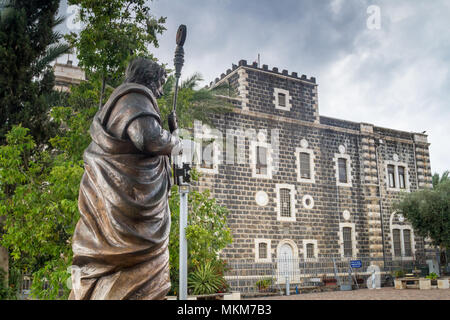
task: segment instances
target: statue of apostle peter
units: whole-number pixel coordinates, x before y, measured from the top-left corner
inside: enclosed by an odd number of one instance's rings
[[[79,209],[81,217],[76,227],[73,239],[72,291],[69,299],[163,299],[170,288],[168,247],[170,227],[170,213],[168,205],[168,195],[171,185],[171,170],[169,162],[169,154],[181,154],[181,145],[178,138],[161,127],[161,115],[156,101],[163,93],[162,89],[166,75],[165,70],[155,62],[144,58],[135,58],[127,67],[124,83],[115,89],[107,102],[97,113],[90,128],[91,143],[84,153],[85,171],[80,185],[79,200]],[[169,128],[175,128],[175,119],[172,115],[169,119]]]

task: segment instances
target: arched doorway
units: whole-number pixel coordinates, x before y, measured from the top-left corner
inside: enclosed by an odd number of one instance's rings
[[[297,282],[299,277],[298,268],[298,249],[295,243],[291,240],[286,239],[280,242],[277,248],[277,278],[278,283],[285,283],[287,276],[291,283]]]
[[[282,244],[278,253],[279,267],[279,272],[281,277],[285,277],[287,276],[291,277],[293,272],[293,250],[290,244],[285,243],[283,244]]]

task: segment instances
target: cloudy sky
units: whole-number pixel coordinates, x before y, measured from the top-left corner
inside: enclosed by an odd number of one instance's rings
[[[185,46],[185,65],[183,71],[184,77],[199,71],[208,83],[242,59],[252,62],[260,55],[262,64],[316,77],[319,87],[319,112],[323,115],[359,122],[366,122],[385,127],[408,131],[420,132],[427,131],[430,146],[432,171],[441,173],[450,168],[450,72],[450,0],[277,0],[154,0],[151,4],[154,15],[167,17],[166,32],[160,39],[160,47],[151,50],[160,61],[172,65],[175,46],[175,35],[179,24],[187,24],[188,34]],[[65,14],[67,6],[62,0],[61,13]],[[376,20],[378,8],[380,20]]]

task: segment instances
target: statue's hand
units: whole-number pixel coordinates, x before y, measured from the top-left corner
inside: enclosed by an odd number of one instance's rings
[[[173,133],[174,131],[178,129],[176,113],[173,110],[169,115],[168,120],[168,124],[170,132]]]

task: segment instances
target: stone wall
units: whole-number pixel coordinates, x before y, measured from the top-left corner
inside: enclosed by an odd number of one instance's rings
[[[197,137],[216,135],[218,154],[215,170],[204,170],[198,186],[210,190],[230,211],[228,222],[233,234],[234,242],[220,253],[226,260],[253,259],[258,260],[257,243],[266,242],[270,253],[267,259],[276,259],[283,245],[291,246],[294,259],[306,257],[305,247],[306,243],[314,243],[317,257],[343,254],[342,228],[351,226],[353,238],[353,257],[383,257],[392,258],[392,228],[408,228],[407,222],[392,211],[392,203],[400,197],[401,193],[431,186],[431,173],[426,135],[405,132],[377,127],[371,124],[359,123],[319,116],[317,88],[314,78],[298,77],[296,73],[289,74],[285,69],[280,73],[276,67],[269,71],[268,66],[247,65],[246,61],[241,61],[209,85],[214,86],[227,81],[237,92],[237,97],[233,99],[234,111],[224,114],[212,115],[215,131],[198,124],[195,130]],[[268,146],[270,157],[267,176],[257,175],[252,163],[255,145]],[[388,164],[406,167],[406,185],[404,190],[387,188],[387,168]],[[303,181],[298,174],[298,150],[309,151],[313,161],[311,182]],[[288,219],[280,218],[279,199],[277,192],[281,188],[289,188],[295,215]],[[337,183],[337,158],[346,158],[349,165],[349,184]],[[235,158],[238,163],[227,163],[226,135],[232,136],[236,148],[242,147],[243,153]],[[424,241],[414,233],[412,237],[413,253],[409,259],[416,259],[424,255]],[[277,108],[275,95],[278,90],[288,94],[289,100],[285,108]],[[256,201],[257,194],[263,200]]]

